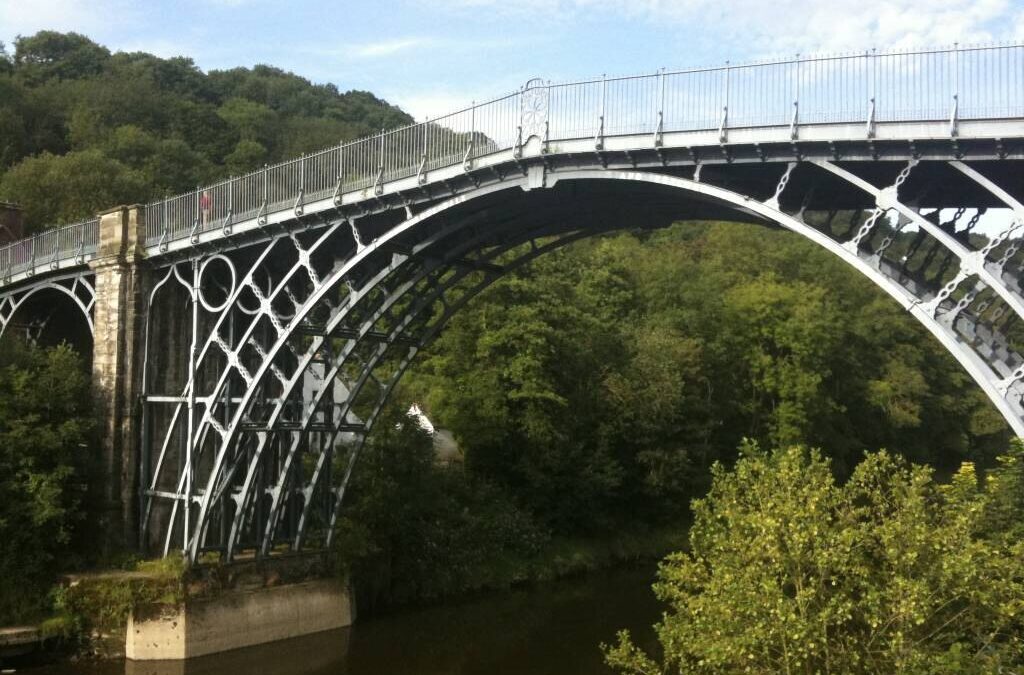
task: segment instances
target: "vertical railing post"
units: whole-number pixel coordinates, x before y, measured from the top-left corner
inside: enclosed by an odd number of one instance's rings
[[[202,190],[201,186],[197,186],[195,193],[195,214],[192,229],[190,235],[190,239],[193,244],[199,243],[199,233],[201,229],[201,223],[204,227],[206,225],[202,221]]]
[[[86,226],[84,223],[78,230],[79,235],[77,249],[75,257],[76,263],[81,264],[84,262],[84,254],[85,236]]]
[[[657,124],[654,136],[654,147],[659,148],[663,146],[664,123],[665,86],[665,70],[663,66],[658,72],[659,86],[659,97],[657,119]]]
[[[869,99],[868,112],[866,123],[866,136],[870,139],[874,138],[875,132],[875,128],[877,85],[876,79],[877,73],[877,61],[874,47],[870,51],[865,53],[866,63],[868,71],[867,77],[868,99]]]
[[[960,85],[959,78],[960,63],[959,65],[960,56],[959,43],[954,43],[954,49],[952,53],[953,65],[952,104],[950,116],[949,130],[950,136],[954,138],[958,136],[959,96]]]
[[[168,209],[169,199],[165,194],[162,204],[162,230],[161,237],[158,243],[158,247],[160,251],[166,251],[169,245],[170,229],[170,225]]]
[[[267,224],[267,220],[269,204],[269,188],[268,165],[264,164],[262,173],[263,181],[263,186],[262,203],[257,215],[257,224],[263,226]]]
[[[728,60],[724,70],[724,103],[722,107],[722,113],[719,130],[719,142],[724,144],[727,140],[728,126],[729,102],[730,76],[731,65]]]
[[[345,144],[343,141],[339,143],[338,149],[337,172],[337,179],[336,186],[333,197],[334,206],[341,206],[343,201],[342,197],[344,185],[345,167]]]
[[[383,127],[380,132],[379,153],[379,158],[377,175],[374,184],[374,194],[380,196],[383,191],[383,182],[385,167],[385,130]]]
[[[795,75],[793,108],[790,126],[790,139],[794,141],[798,139],[799,133],[798,124],[799,126],[799,108],[800,86],[800,70],[801,62],[799,53],[797,52],[794,71]]]
[[[471,170],[475,146],[475,142],[476,126],[475,122],[476,116],[476,106],[475,101],[472,101],[470,109],[471,122],[470,126],[469,141],[463,159],[463,169],[466,173]]]
[[[33,235],[29,241],[31,250],[28,268],[29,275],[34,274],[35,269],[36,249],[36,242],[39,235]]]
[[[59,266],[59,257],[61,249],[61,241],[66,238],[67,234],[70,232],[69,227],[62,227],[57,230],[53,239],[53,249],[49,266],[52,269],[57,269]]]
[[[295,201],[293,205],[293,211],[294,215],[299,216],[303,215],[304,209],[305,173],[306,162],[307,156],[303,153],[299,159],[299,176],[298,193]]]
[[[234,201],[234,188],[236,183],[239,179],[233,177],[227,182],[228,198],[227,210],[222,228],[223,235],[231,235],[231,224],[233,219]]]
[[[423,136],[420,161],[416,174],[417,184],[421,185],[426,182],[425,168],[428,154],[429,117],[426,117],[421,126],[423,131]]]

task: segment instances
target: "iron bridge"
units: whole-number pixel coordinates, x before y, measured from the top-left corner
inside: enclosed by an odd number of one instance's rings
[[[94,334],[94,377],[104,378],[110,414],[107,459],[123,509],[123,527],[151,552],[184,552],[192,562],[213,551],[224,560],[330,546],[353,467],[388,396],[405,371],[459,309],[496,280],[559,246],[614,230],[664,227],[678,220],[711,219],[744,221],[789,230],[834,254],[874,282],[922,324],[961,364],[1017,433],[1024,436],[1024,360],[1007,337],[1024,314],[1021,279],[1024,203],[1024,44],[831,55],[559,83],[532,80],[515,92],[440,118],[377,134],[148,205],[122,209],[0,248],[0,330]],[[67,317],[85,317],[77,329]]]

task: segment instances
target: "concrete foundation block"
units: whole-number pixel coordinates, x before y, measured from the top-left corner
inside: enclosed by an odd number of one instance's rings
[[[141,608],[130,616],[127,628],[125,653],[127,659],[136,661],[183,660],[318,633],[351,625],[353,616],[350,594],[341,582],[327,579],[244,591],[227,591],[213,598],[190,600],[176,608]]]

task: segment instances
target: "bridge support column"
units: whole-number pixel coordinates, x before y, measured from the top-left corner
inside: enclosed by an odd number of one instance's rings
[[[103,508],[104,549],[108,551],[137,546],[137,460],[138,426],[137,401],[141,383],[140,350],[146,276],[141,264],[144,253],[145,230],[143,206],[121,206],[100,214],[99,247],[95,259],[89,263],[95,274],[94,334],[92,368],[93,391],[101,424],[101,496]]]

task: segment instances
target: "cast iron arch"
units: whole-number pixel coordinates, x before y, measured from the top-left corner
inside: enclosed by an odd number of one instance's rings
[[[232,526],[223,555],[232,558],[240,530],[248,524],[257,495],[253,477],[264,468],[265,454],[258,449],[247,464],[228,465],[228,458],[243,431],[242,421],[252,406],[260,383],[272,375],[276,356],[289,347],[288,341],[310,315],[337,287],[350,282],[353,270],[412,230],[441,227],[417,251],[396,258],[369,278],[367,283],[352,293],[356,301],[332,309],[331,319],[323,330],[329,336],[361,298],[366,297],[391,272],[445,240],[443,234],[463,227],[445,221],[451,210],[500,191],[533,188],[527,176],[507,180],[450,199],[410,217],[365,246],[356,234],[356,251],[323,279],[314,279],[313,291],[298,305],[286,325],[280,327],[274,344],[266,347],[259,369],[249,375],[250,385],[241,397],[232,420],[226,426],[217,425],[208,409],[200,433],[220,437],[205,488],[198,497],[198,515],[187,546],[193,562],[202,553],[213,507],[232,487],[236,472],[244,471],[246,476],[232,500],[238,507],[231,516]],[[777,225],[800,235],[839,257],[877,284],[928,329],[976,381],[1017,434],[1024,434],[1024,424],[1012,385],[1021,378],[998,378],[981,358],[946,324],[936,318],[936,312],[852,246],[844,245],[779,207],[779,200],[794,165],[790,164],[772,197],[763,201],[725,188],[674,175],[633,170],[587,169],[552,172],[546,175],[546,189],[567,182],[611,181],[662,186],[690,198],[731,210],[743,219]],[[290,486],[287,465],[270,493],[272,514],[264,524],[259,552],[266,555],[275,539],[282,501],[295,492]],[[262,432],[258,447],[263,448],[273,432],[284,401],[291,397],[320,345],[315,339],[291,376],[279,378],[285,391]],[[330,523],[336,520],[353,463],[380,410],[379,404],[365,423],[340,485],[329,489],[334,501]],[[312,491],[320,487],[316,479],[301,491],[304,504],[293,547],[301,548]],[[424,343],[411,346],[389,382],[382,387],[384,400]],[[390,291],[392,305],[417,289],[414,282]],[[1019,299],[994,279],[985,280],[1014,307]],[[365,376],[388,351],[389,341],[362,367]],[[359,395],[368,378],[360,376],[349,393],[348,406]],[[341,414],[331,432],[332,444],[347,424],[347,414]],[[367,337],[373,324],[373,315],[354,336],[353,345]],[[290,276],[268,291],[267,304],[287,288]],[[430,335],[430,340],[459,307],[449,307]],[[324,241],[332,230],[349,223],[335,223],[317,241]],[[507,271],[503,269],[487,278],[481,289]],[[312,416],[305,417],[299,435],[309,430]],[[297,439],[286,457],[289,465],[295,456]],[[300,260],[307,260],[316,245],[300,253]],[[910,219],[921,218],[917,212],[911,212]],[[513,242],[534,241],[531,237]],[[237,301],[237,291],[229,302]],[[830,165],[824,168],[838,174]]]

